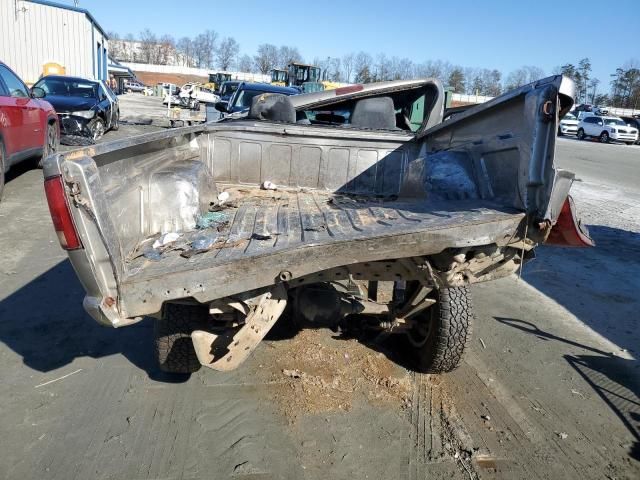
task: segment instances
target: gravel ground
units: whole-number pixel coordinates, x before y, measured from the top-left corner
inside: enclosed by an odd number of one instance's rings
[[[340,338],[326,330],[306,331],[296,337],[281,332],[270,337],[238,371],[224,374],[205,369],[187,378],[166,377],[154,365],[149,321],[119,330],[98,327],[81,309],[83,291],[54,234],[44,198],[41,171],[16,168],[11,171],[0,208],[0,398],[3,414],[0,447],[0,479],[269,479],[452,478],[637,479],[640,474],[640,385],[638,320],[640,283],[640,170],[631,163],[640,149],[562,140],[558,144],[559,165],[569,163],[583,181],[575,183],[574,198],[598,246],[588,250],[539,248],[537,259],[525,267],[522,278],[509,278],[473,287],[478,319],[469,355],[459,370],[444,377],[421,376],[405,368],[406,360],[381,345]],[[124,125],[120,132],[108,132],[104,141],[156,127]],[[619,169],[628,172],[621,183]]]

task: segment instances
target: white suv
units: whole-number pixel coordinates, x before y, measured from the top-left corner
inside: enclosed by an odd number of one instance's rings
[[[577,137],[582,140],[588,137],[598,138],[603,143],[608,143],[611,141],[617,141],[624,142],[628,145],[631,145],[638,140],[638,130],[632,127],[628,127],[626,123],[621,119],[617,117],[605,116],[598,116],[592,115],[581,119],[578,128]]]

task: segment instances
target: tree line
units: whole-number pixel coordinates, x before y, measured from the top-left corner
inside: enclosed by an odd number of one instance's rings
[[[303,62],[304,58],[297,47],[283,45],[279,46],[267,43],[259,45],[254,55],[241,53],[239,43],[232,37],[220,37],[216,31],[208,30],[195,36],[176,39],[169,35],[157,36],[146,28],[137,38],[131,34],[121,37],[115,33],[110,33],[110,55],[117,60],[164,65],[180,65],[190,67],[238,71],[267,74],[274,68],[284,69],[290,62]],[[537,66],[525,65],[510,72],[505,77],[498,69],[466,67],[441,60],[420,62],[381,53],[373,56],[365,51],[348,53],[340,57],[314,58],[311,63],[322,68],[324,79],[338,82],[359,83],[427,77],[439,78],[455,92],[475,95],[494,96],[544,77],[547,73]],[[568,63],[555,68],[553,73],[561,73],[573,79],[576,84],[577,102],[628,108],[640,108],[640,69],[637,61],[628,62],[611,75],[608,92],[599,79],[592,77],[592,66],[589,58],[583,58],[575,64]]]

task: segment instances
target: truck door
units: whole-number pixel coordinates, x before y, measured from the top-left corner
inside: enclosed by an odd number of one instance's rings
[[[8,132],[8,138],[4,139],[8,156],[18,152],[44,146],[44,133],[37,102],[31,98],[29,89],[13,72],[4,65],[0,65],[0,77],[4,86],[3,91],[0,95],[0,103],[3,126]]]

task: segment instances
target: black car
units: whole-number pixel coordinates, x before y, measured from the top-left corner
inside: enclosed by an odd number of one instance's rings
[[[227,103],[223,102],[216,103],[216,109],[224,113],[228,114],[240,112],[249,111],[254,97],[263,93],[277,93],[287,95],[296,95],[300,93],[300,89],[289,87],[284,87],[263,83],[254,83],[242,82]]]
[[[81,137],[90,141],[94,142],[103,136],[105,132],[111,129],[116,131],[119,127],[119,106],[117,96],[102,82],[77,77],[61,76],[46,76],[39,80],[34,86],[42,89],[46,93],[45,98],[55,109],[60,119],[61,135],[68,137]]]
[[[640,116],[621,116],[620,118],[628,125],[639,130],[640,133]],[[638,139],[635,143],[639,145],[640,145],[640,135]]]

